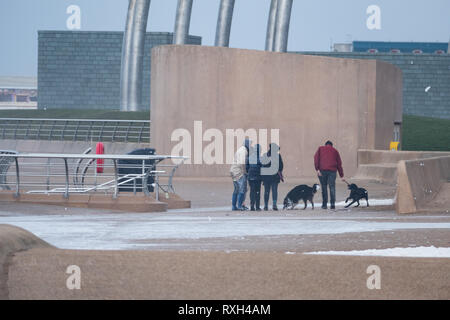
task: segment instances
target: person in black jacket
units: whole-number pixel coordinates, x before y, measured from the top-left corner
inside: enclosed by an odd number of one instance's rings
[[[261,161],[262,165],[261,174],[262,180],[264,187],[264,210],[267,211],[268,209],[268,203],[271,190],[272,192],[273,210],[278,210],[277,206],[278,190],[278,185],[282,179],[283,163],[282,158],[279,152],[280,149],[278,145],[274,143],[271,143],[268,152],[262,157]]]
[[[250,152],[248,164],[247,166],[248,178],[250,189],[250,201],[251,211],[261,211],[260,204],[261,179],[261,172],[260,149],[260,145],[258,144],[253,148],[252,148]]]

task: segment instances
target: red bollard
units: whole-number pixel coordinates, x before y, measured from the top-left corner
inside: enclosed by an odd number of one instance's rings
[[[104,163],[104,159],[97,159],[97,173],[103,173],[104,171],[104,166],[103,168]],[[104,154],[104,145],[102,142],[98,142],[96,146],[96,153],[97,155],[102,154]]]

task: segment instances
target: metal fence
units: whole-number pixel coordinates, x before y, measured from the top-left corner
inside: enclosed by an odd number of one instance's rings
[[[88,194],[97,193],[112,194],[114,198],[122,194],[134,194],[141,192],[149,196],[153,191],[157,200],[159,199],[159,192],[174,193],[173,180],[176,170],[184,161],[184,157],[158,155],[102,155],[88,154],[88,150],[83,154],[41,154],[37,153],[31,154],[16,154],[5,151],[0,151],[0,163],[5,163],[4,170],[0,171],[0,189],[14,190],[17,198],[21,193],[36,194],[61,194],[67,198],[72,194]]]
[[[81,141],[125,142],[148,143],[150,140],[150,121],[140,120],[101,120],[79,119],[38,119],[16,118],[0,118],[0,139],[40,140]]]
[[[6,175],[12,162],[14,162],[14,158],[8,157],[4,157],[1,155],[13,155],[18,153],[16,151],[4,150],[0,150],[0,188],[7,189],[5,190],[9,190],[11,189],[8,185],[6,179]]]

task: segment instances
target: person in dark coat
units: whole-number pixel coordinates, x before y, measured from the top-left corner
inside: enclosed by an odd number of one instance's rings
[[[250,188],[250,203],[251,211],[261,211],[260,204],[261,180],[261,172],[260,149],[260,145],[258,144],[253,148],[252,148],[250,152],[249,159],[247,167],[248,176],[248,180]]]
[[[279,152],[280,149],[278,145],[274,143],[271,143],[268,152],[262,157],[261,161],[262,165],[261,174],[262,180],[264,187],[264,210],[267,211],[268,209],[268,203],[271,190],[272,192],[273,210],[278,210],[277,206],[278,192],[278,185],[282,178],[282,172],[284,167],[281,155]]]

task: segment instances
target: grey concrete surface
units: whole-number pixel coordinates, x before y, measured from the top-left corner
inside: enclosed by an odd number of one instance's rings
[[[21,226],[60,249],[33,249],[12,254],[8,257],[7,290],[9,299],[450,299],[450,286],[448,272],[450,268],[450,258],[436,258],[305,255],[305,252],[337,250],[341,251],[405,247],[450,247],[450,216],[446,211],[430,214],[396,215],[393,207],[379,206],[332,210],[307,210],[255,212],[232,212],[228,207],[232,186],[228,179],[200,179],[178,178],[175,187],[182,196],[191,197],[194,209],[172,210],[163,214],[131,214],[108,210],[92,210],[46,206],[3,204],[0,210],[0,222]],[[71,264],[81,267],[81,290],[69,290],[65,284],[69,276],[66,271]],[[380,291],[367,289],[367,268],[371,265],[379,266],[382,274]],[[362,181],[362,185],[368,186],[374,200],[382,200],[391,195],[394,187]],[[280,186],[280,197],[293,185],[301,181],[290,181]],[[338,183],[338,200],[347,194],[344,183]]]

